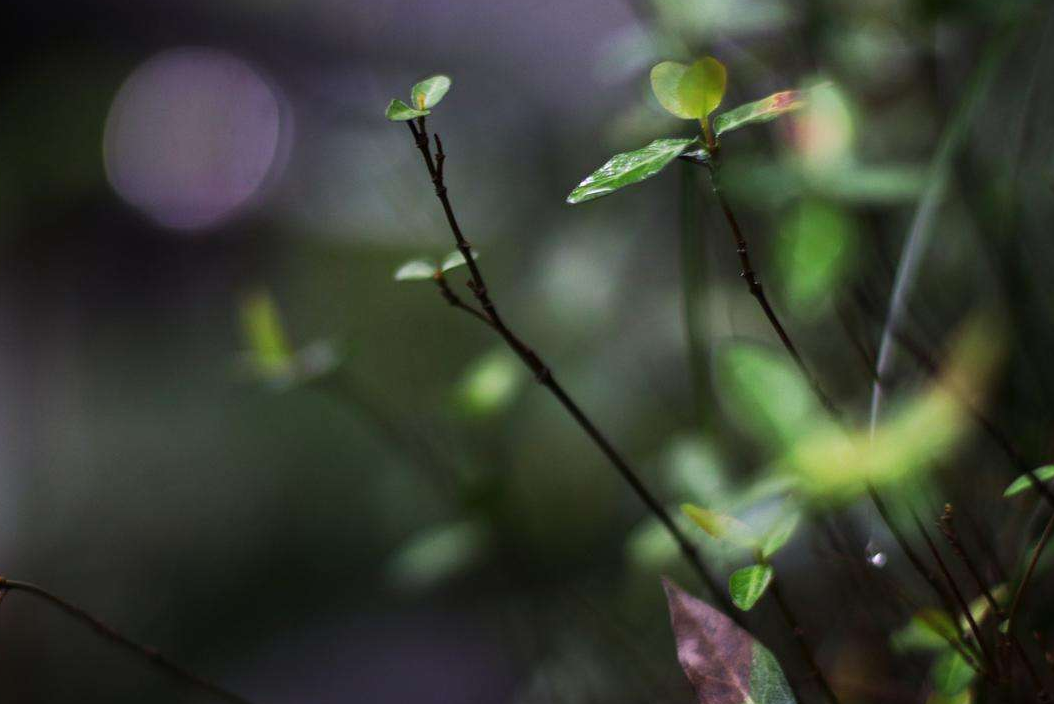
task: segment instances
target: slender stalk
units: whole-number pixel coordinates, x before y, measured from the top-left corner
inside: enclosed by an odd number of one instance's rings
[[[966,600],[932,539],[916,513],[912,510],[912,516],[920,533],[923,537],[941,572],[949,589],[954,596],[969,626],[974,639],[982,654],[989,675],[994,678],[998,676],[997,662],[982,637],[982,633],[976,620],[973,616]]]
[[[769,590],[785,621],[793,634],[802,656],[810,670],[810,674],[820,686],[826,699],[832,704],[840,704],[838,699],[815,659],[812,649],[805,637],[804,631],[785,598],[779,585],[779,579],[775,578],[771,583]]]
[[[711,161],[707,163],[711,178],[712,189],[719,202],[724,215],[732,231],[741,268],[741,276],[746,283],[751,294],[755,298],[786,349],[822,404],[833,417],[841,418],[840,412],[812,374],[771,306],[752,266],[746,241],[738,222],[721,188],[717,174],[718,167]]]
[[[995,598],[974,562],[965,549],[954,526],[953,513],[953,508],[951,504],[945,504],[941,518],[938,524],[941,531],[957,556],[961,560],[994,614],[1001,619],[1005,616],[1004,610]]]
[[[751,293],[758,302],[777,335],[822,404],[832,418],[838,421],[842,420],[842,414],[811,373],[768,301],[751,263],[746,241],[738,222],[721,188],[717,174],[718,166],[712,159],[708,164],[713,190],[733,234],[741,267],[741,276],[746,282]],[[913,566],[934,588],[947,608],[951,605],[946,594],[936,579],[917,556],[891,519],[876,488],[868,482],[867,491],[877,510]]]
[[[46,590],[33,584],[0,577],[0,597],[8,592],[20,592],[32,595],[53,604],[68,614],[92,627],[99,634],[110,641],[146,659],[155,666],[187,684],[210,694],[219,699],[236,704],[250,704],[249,700],[231,692],[214,683],[199,676],[177,664],[152,647],[135,642],[85,610]]]
[[[460,302],[449,288],[440,283],[440,291],[449,303],[480,318],[502,338],[534,375],[537,381],[551,393],[610,462],[622,478],[664,527],[677,544],[683,556],[710,592],[714,600],[739,624],[743,626],[743,620],[703,563],[698,550],[675,522],[665,507],[644,484],[639,476],[605,436],[558,382],[551,370],[534,351],[507,326],[490,296],[480,268],[471,254],[471,248],[458,223],[448,196],[443,171],[446,156],[439,135],[434,136],[436,152],[433,158],[424,117],[407,123],[422,157],[458,248],[465,258],[470,275],[469,288],[482,309],[482,313]]]
[[[1048,521],[1044,530],[1032,553],[1027,569],[1015,592],[1007,618],[1007,633],[1012,635],[1015,618],[1018,611],[1024,592],[1035,570],[1042,552],[1054,533],[1054,514]]]

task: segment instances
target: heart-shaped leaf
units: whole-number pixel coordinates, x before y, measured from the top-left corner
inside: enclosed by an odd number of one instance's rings
[[[770,121],[783,114],[803,108],[806,104],[805,96],[802,91],[790,90],[776,93],[760,100],[742,105],[716,117],[713,124],[715,134],[719,136],[724,133],[748,125]]]
[[[392,99],[387,108],[385,114],[386,118],[392,121],[406,121],[429,115],[430,111],[426,109],[420,110],[412,108],[399,99]]]
[[[774,576],[774,569],[769,565],[756,564],[737,570],[729,578],[729,588],[731,597],[736,606],[745,611],[750,610],[766,591]]]
[[[1011,497],[1020,493],[1033,486],[1032,481],[1028,474],[1023,474],[1008,486],[1004,492],[1004,497]],[[1040,482],[1047,482],[1054,478],[1054,465],[1046,465],[1033,470],[1033,473]]]
[[[411,91],[412,104],[415,109],[423,111],[434,107],[446,94],[451,86],[452,80],[447,75],[434,75],[414,85]]]
[[[435,263],[425,259],[418,259],[406,262],[399,267],[395,272],[393,277],[396,282],[430,280],[436,277],[437,267]]]
[[[576,204],[604,196],[653,176],[681,154],[695,140],[689,139],[657,139],[641,149],[630,152],[617,154],[580,183],[567,197],[567,203]]]
[[[724,95],[726,84],[726,70],[723,64],[712,57],[706,57],[688,65],[670,61],[663,62],[653,67],[650,76],[653,91],[660,104],[668,111],[678,117],[685,119],[701,119],[706,117],[718,107]]]
[[[794,704],[795,700],[783,673],[771,652],[721,612],[688,594],[670,580],[663,579],[680,664],[695,691],[699,704]]]

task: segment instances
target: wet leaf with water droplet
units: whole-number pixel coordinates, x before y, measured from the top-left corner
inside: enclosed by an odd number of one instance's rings
[[[567,203],[576,204],[604,196],[649,178],[660,171],[683,152],[687,146],[693,143],[693,139],[659,139],[638,150],[615,155],[576,187],[567,198]]]

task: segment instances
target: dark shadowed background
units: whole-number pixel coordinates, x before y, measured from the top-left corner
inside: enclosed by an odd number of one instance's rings
[[[701,175],[682,164],[615,197],[572,208],[566,193],[611,154],[692,129],[663,112],[647,87],[652,63],[713,53],[730,68],[726,108],[783,89],[829,81],[826,102],[805,118],[739,131],[724,139],[729,190],[745,224],[764,284],[811,364],[855,422],[867,424],[871,380],[842,323],[857,331],[873,354],[881,327],[858,303],[867,297],[882,317],[936,157],[965,102],[972,103],[929,229],[922,273],[909,289],[912,325],[938,358],[958,324],[982,307],[1005,324],[1005,357],[986,407],[1036,465],[1049,453],[1054,374],[1050,367],[1054,91],[1047,3],[811,0],[282,0],[79,2],[10,0],[0,87],[0,574],[41,584],[260,704],[351,702],[689,702],[692,696],[677,664],[658,575],[665,572],[699,592],[668,540],[562,410],[483,326],[447,307],[428,284],[393,283],[392,272],[407,257],[443,257],[453,244],[407,128],[384,120],[384,106],[424,76],[443,71],[455,83],[428,123],[443,136],[450,195],[507,319],[544,355],[573,394],[671,507],[744,490],[778,455],[749,408],[724,390],[714,361],[732,344],[781,355],[777,342],[740,280],[732,241]],[[862,602],[844,564],[858,562],[901,573],[903,560],[866,503],[837,506],[849,539],[840,555],[808,527],[777,561],[822,661],[859,701],[916,701],[925,666],[887,651],[884,630],[908,617],[896,604]],[[0,701],[16,703],[209,701],[109,644],[49,606],[13,592],[0,607]],[[1022,535],[1000,533],[1007,508],[998,495],[1017,470],[973,429],[933,480],[932,502],[962,501],[1014,562]],[[279,311],[290,344],[326,369],[308,380],[264,379],[247,355],[245,328],[254,303]],[[792,679],[808,679],[787,634],[765,602],[751,618]],[[909,358],[893,366],[909,392],[922,376]],[[799,404],[795,385],[758,390]]]

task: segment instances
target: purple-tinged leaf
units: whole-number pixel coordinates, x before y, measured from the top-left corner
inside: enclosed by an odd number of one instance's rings
[[[671,581],[663,578],[679,661],[696,693],[699,704],[794,704],[795,699],[777,662],[768,650],[721,612],[687,593]]]

